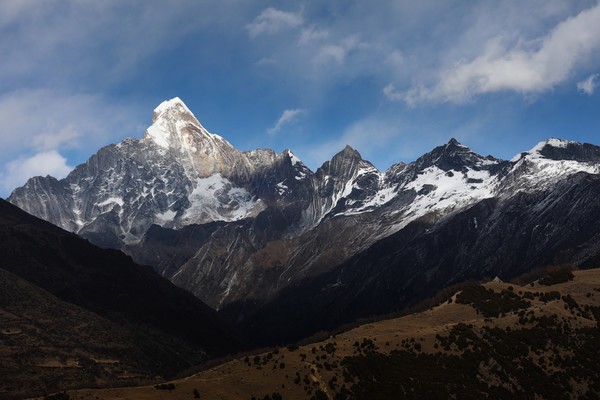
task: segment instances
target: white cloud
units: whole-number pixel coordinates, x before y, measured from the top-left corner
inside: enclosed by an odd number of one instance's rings
[[[382,91],[385,96],[390,100],[394,101],[403,99],[403,93],[402,93],[398,91],[393,83],[391,83],[384,87]]]
[[[569,79],[575,68],[597,52],[600,48],[600,4],[599,4],[559,23],[546,35],[533,40],[518,40],[513,46],[507,46],[505,38],[501,36],[496,37],[488,42],[483,53],[471,60],[461,60],[451,67],[442,71],[439,75],[437,84],[431,87],[417,84],[403,94],[402,99],[412,105],[422,101],[463,102],[468,101],[477,95],[502,91],[515,91],[523,93],[538,93],[549,90]]]
[[[414,30],[420,30],[430,22],[445,16],[452,7],[442,6],[430,0],[419,2],[383,2],[378,8],[363,2],[346,2],[337,0],[326,4],[321,2],[304,2],[301,14],[303,23],[291,29],[283,29],[275,35],[261,35],[259,40],[250,40],[247,47],[256,53],[254,59],[259,60],[265,57],[277,60],[277,65],[270,64],[269,73],[258,77],[269,86],[276,82],[278,91],[295,94],[296,102],[312,105],[331,101],[340,83],[349,86],[366,77],[377,86],[385,82],[397,82],[400,87],[406,87],[404,76],[410,76],[420,61],[410,50],[421,45],[427,35],[417,34]],[[438,51],[428,51],[423,54],[438,54]],[[455,18],[446,17],[454,24]],[[255,27],[254,23],[247,26]]]
[[[591,75],[586,79],[577,83],[577,89],[581,92],[590,95],[594,94],[595,91],[598,86],[598,82],[597,81],[599,74],[594,74],[592,75]]]
[[[34,176],[43,176],[50,175],[58,179],[65,177],[73,168],[67,164],[67,160],[55,150],[41,152],[27,158],[18,158],[7,163],[4,167],[4,171],[0,176],[0,182],[2,191],[10,192],[13,189],[24,184],[30,178]]]
[[[325,39],[329,36],[329,32],[327,30],[318,28],[314,26],[307,28],[302,30],[298,41],[300,45],[305,45],[315,41],[317,41]]]
[[[17,18],[18,18],[27,13],[32,11],[32,7],[36,6],[36,0],[4,0],[0,5],[0,27],[8,25]]]
[[[53,129],[47,132],[43,132],[33,137],[32,144],[35,149],[44,150],[60,148],[74,148],[79,147],[78,140],[81,135],[81,131],[76,128],[73,124],[69,124],[62,127],[57,130]]]
[[[332,62],[339,65],[344,63],[349,53],[359,48],[369,48],[369,45],[360,41],[357,35],[353,35],[343,39],[337,44],[325,44],[319,49],[313,60],[313,63],[320,66],[330,64]]]
[[[105,143],[113,138],[125,134],[134,135],[138,105],[123,105],[114,100],[87,94],[67,94],[45,89],[43,90],[24,90],[0,95],[0,157],[14,156],[15,152],[37,152],[56,149],[67,149],[80,147],[81,145],[92,146]],[[81,140],[85,134],[85,141]]]
[[[347,50],[343,47],[338,45],[326,45],[321,48],[317,54],[314,59],[314,63],[320,65],[324,65],[329,63],[334,62],[341,65],[346,57]]]
[[[387,55],[386,59],[386,63],[390,65],[391,67],[396,68],[401,68],[405,66],[405,59],[401,51],[395,49]]]
[[[87,91],[91,86],[106,92],[123,83],[131,84],[141,68],[147,69],[147,65],[152,65],[154,56],[172,52],[187,38],[207,32],[218,32],[219,43],[227,42],[234,33],[246,39],[244,27],[250,13],[258,8],[244,0],[216,1],[181,0],[169,2],[168,6],[161,0],[105,0],[98,2],[88,2],[76,0],[1,0],[0,6],[0,52],[2,59],[0,66],[0,90],[14,90],[19,87],[38,85],[60,87],[64,90],[68,86]],[[216,58],[203,53],[200,57],[207,64]],[[217,42],[213,39],[202,43],[203,50]],[[219,57],[224,52],[219,48]]]
[[[283,30],[297,27],[303,24],[303,19],[300,13],[288,12],[275,9],[275,8],[270,7],[263,10],[251,23],[246,26],[249,34],[252,38],[262,34],[273,34]]]
[[[302,109],[286,109],[282,114],[273,127],[268,130],[268,134],[274,134],[280,131],[282,127],[291,123],[297,119],[301,115],[306,111]]]

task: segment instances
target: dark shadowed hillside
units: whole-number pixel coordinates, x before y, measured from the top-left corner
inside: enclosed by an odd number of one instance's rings
[[[68,348],[71,353],[66,362],[80,353],[82,360],[92,360],[96,357],[104,357],[136,368],[126,368],[125,378],[151,378],[156,375],[168,376],[198,363],[212,356],[234,353],[243,347],[243,341],[214,312],[195,297],[162,278],[150,268],[136,264],[127,256],[118,251],[101,249],[74,235],[30,215],[0,199],[0,264],[3,280],[2,313],[14,316],[4,321],[16,321],[15,328],[7,327],[12,333],[1,345],[6,354],[18,354],[28,348],[29,353],[18,357],[18,364],[3,363],[6,375],[29,368],[28,361],[38,358],[42,365],[54,347],[64,349],[55,353],[59,360],[59,367],[47,369],[42,373],[39,369],[27,375],[26,381],[31,381],[51,370],[61,375],[64,366],[60,363]],[[103,374],[97,360],[86,365],[79,360],[77,378],[59,379],[58,388],[68,387],[70,382],[78,385],[103,382]],[[48,342],[44,348],[34,344]],[[47,314],[47,319],[38,317]]]

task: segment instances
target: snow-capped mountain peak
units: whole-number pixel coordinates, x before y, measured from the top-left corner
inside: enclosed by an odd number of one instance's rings
[[[195,118],[193,113],[179,97],[176,97],[169,100],[164,101],[155,108],[153,114],[153,123],[157,119],[169,114],[177,116],[185,115],[189,115]]]
[[[457,139],[453,138],[451,138],[445,146],[446,148],[454,146],[458,147],[467,148],[468,150],[468,147],[460,143]]]
[[[291,149],[286,149],[285,151],[284,149],[283,155],[289,158],[293,166],[294,165],[303,165],[302,161],[293,153]]]
[[[355,149],[349,145],[347,143],[344,148],[341,152],[341,154],[352,155],[354,156],[361,157],[360,153]]]
[[[551,138],[542,141],[532,148],[528,153],[532,154],[533,153],[538,153],[542,150],[547,146],[558,148],[566,148],[570,145],[580,145],[580,143],[563,139],[557,138]]]
[[[155,144],[158,152],[164,155],[168,153],[177,158],[184,168],[189,179],[193,181],[198,178],[206,178],[215,174],[221,174],[225,177],[238,176],[248,176],[252,167],[251,162],[244,154],[240,152],[221,136],[208,132],[184,103],[178,97],[161,103],[154,111],[152,125],[147,129],[143,141]]]
[[[442,170],[447,171],[460,171],[465,168],[482,169],[487,169],[501,161],[490,157],[483,157],[457,141],[453,137],[447,144],[434,148],[431,152],[427,153],[415,161],[414,165],[416,171],[423,171],[435,165]]]
[[[347,144],[343,150],[334,155],[331,160],[324,163],[319,169],[323,173],[348,180],[354,179],[354,178],[360,170],[369,169],[376,169],[371,163],[363,159],[359,152]]]
[[[560,139],[552,138],[539,143],[530,150],[526,152],[521,153],[513,158],[511,162],[517,162],[522,159],[526,159],[530,161],[538,159],[557,161],[571,161],[584,164],[596,164],[600,163],[600,147],[586,143],[582,143]]]
[[[548,148],[559,149],[566,149],[570,146],[577,146],[581,145],[580,143],[558,138],[551,138],[546,140],[541,141],[528,151],[520,153],[511,159],[512,162],[517,162],[521,159],[526,157],[530,159],[539,158],[547,158],[544,153]]]
[[[196,152],[199,150],[197,144],[201,144],[202,141],[215,142],[224,142],[224,139],[217,135],[212,134],[207,131],[180,98],[176,98],[162,102],[153,112],[152,124],[146,131],[145,138],[151,140],[162,148],[166,149],[173,148],[182,152],[187,151]]]
[[[579,172],[594,174],[600,173],[600,147],[594,145],[575,142],[562,139],[551,138],[540,142],[528,151],[520,153],[511,159],[511,166],[500,190],[504,196],[513,192],[524,191],[530,192],[550,187],[566,177]],[[507,185],[511,185],[511,190],[506,192]]]
[[[546,145],[549,145],[553,147],[561,148],[565,148],[570,144],[579,144],[578,142],[570,141],[565,139],[555,138],[551,138],[541,143],[546,143]]]

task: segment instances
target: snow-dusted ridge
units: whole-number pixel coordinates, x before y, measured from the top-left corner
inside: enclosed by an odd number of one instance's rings
[[[499,188],[498,197],[508,197],[517,192],[522,191],[530,192],[547,188],[575,173],[582,172],[592,174],[600,174],[600,147],[556,138],[552,138],[540,142],[528,151],[520,153],[511,159],[511,167]],[[549,157],[544,154],[550,152],[554,153],[560,157]],[[584,154],[578,154],[584,148]],[[591,153],[585,149],[592,149]]]
[[[535,158],[545,158],[539,153],[547,146],[558,148],[567,148],[568,145],[581,145],[581,143],[576,142],[563,139],[555,138],[551,138],[540,142],[528,151],[520,153],[514,156],[510,161],[513,162],[517,162],[524,157]]]
[[[595,161],[585,161],[573,159],[557,160],[544,156],[543,151],[547,146],[565,150],[570,146],[584,146],[579,143],[561,139],[552,138],[539,143],[530,150],[519,154],[509,161],[480,156],[454,139],[430,152],[413,163],[394,166],[383,174],[373,168],[367,171],[378,175],[379,189],[362,201],[346,200],[347,208],[333,215],[340,216],[348,216],[385,209],[386,218],[397,221],[385,230],[384,236],[397,231],[416,219],[429,214],[440,216],[449,216],[485,199],[494,197],[508,198],[522,191],[530,192],[545,189],[573,174],[580,172],[600,174],[600,157]],[[349,181],[335,200],[338,203],[344,201],[357,186],[354,181]],[[402,193],[413,192],[415,197],[409,202],[394,202]]]

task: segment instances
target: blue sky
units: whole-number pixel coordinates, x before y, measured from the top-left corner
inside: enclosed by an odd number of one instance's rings
[[[130,137],[140,138],[151,121],[152,110],[163,100],[179,96],[209,131],[220,134],[241,150],[266,147],[281,151],[289,147],[314,170],[348,143],[383,171],[398,160],[407,162],[454,137],[481,154],[509,158],[551,136],[600,145],[600,25],[600,4],[596,1],[531,0],[527,1],[362,1],[342,0],[280,1],[238,0],[202,1],[106,0],[95,2],[60,0],[0,0],[0,196],[4,197],[31,176],[49,174],[60,178],[103,146]]]

